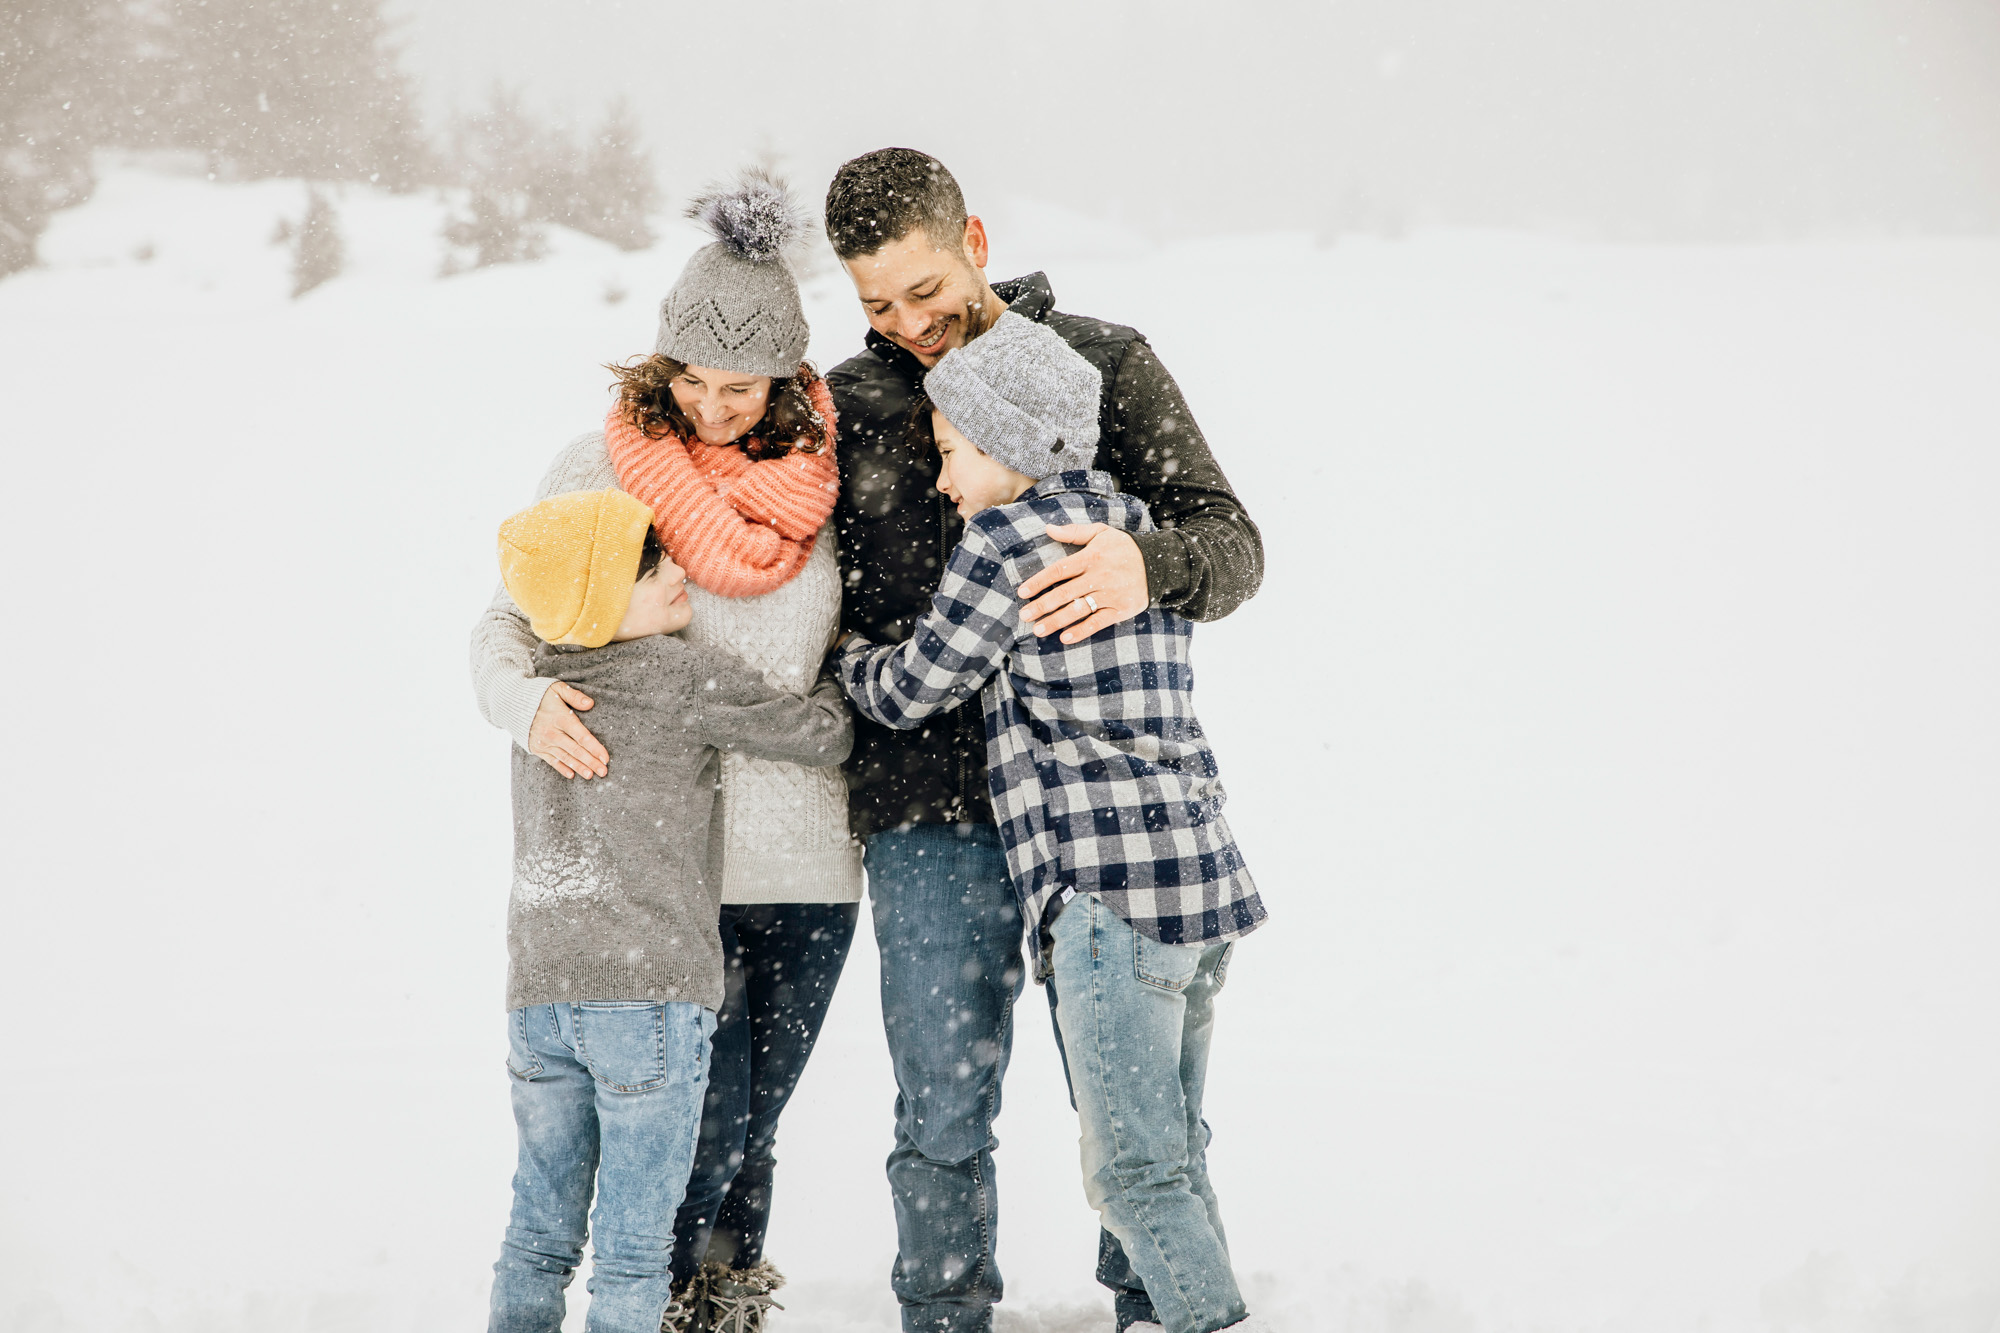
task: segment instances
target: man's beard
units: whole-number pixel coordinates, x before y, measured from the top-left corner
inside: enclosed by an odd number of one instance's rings
[[[975,297],[967,300],[962,316],[965,332],[961,346],[970,342],[992,327],[1005,307],[1004,303],[997,303],[990,310],[979,298]]]
[[[945,322],[958,322],[964,331],[959,347],[968,344],[992,326],[1001,311],[1005,309],[1005,303],[998,303],[991,309],[987,309],[981,297],[975,296],[967,298],[961,311],[943,317]],[[947,329],[946,334],[932,350],[921,352],[925,356],[941,356],[950,349]]]

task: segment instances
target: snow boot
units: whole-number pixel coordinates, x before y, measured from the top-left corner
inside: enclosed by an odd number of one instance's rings
[[[705,1266],[702,1273],[704,1288],[702,1304],[703,1320],[698,1333],[762,1333],[767,1309],[784,1307],[772,1298],[771,1293],[785,1284],[784,1276],[768,1261],[761,1261],[753,1267],[742,1269],[711,1265]]]
[[[660,1333],[708,1333],[704,1317],[706,1313],[706,1270],[702,1270],[680,1283],[674,1284],[670,1302],[663,1315]]]

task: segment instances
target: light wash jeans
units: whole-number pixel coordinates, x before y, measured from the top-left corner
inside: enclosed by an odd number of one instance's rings
[[[1089,893],[1073,899],[1054,922],[1052,961],[1057,1021],[1079,1118],[1085,1195],[1145,1288],[1164,1333],[1213,1333],[1246,1317],[1204,1157],[1211,1134],[1201,1114],[1215,998],[1225,981],[1230,944],[1168,945],[1143,936]]]
[[[670,1298],[674,1219],[689,1178],[701,1118],[715,1015],[699,1005],[682,1002],[589,1001],[528,1006],[509,1013],[509,1071],[520,1146],[513,1205],[491,1295],[489,1333],[559,1333],[565,1313],[565,1292],[579,1263],[587,1233],[594,1244],[587,1333],[657,1333]],[[594,1182],[598,1199],[586,1229]]]

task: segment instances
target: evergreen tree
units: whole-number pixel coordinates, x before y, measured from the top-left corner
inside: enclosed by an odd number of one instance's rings
[[[655,241],[648,221],[659,205],[659,190],[650,159],[640,146],[637,119],[629,103],[620,96],[607,107],[606,118],[587,146],[564,223],[629,251],[645,249]]]
[[[161,21],[154,52],[160,125],[156,141],[206,151],[224,168],[249,176],[295,175],[319,179],[367,180],[404,190],[436,175],[420,136],[412,84],[397,67],[379,0],[157,0]]]
[[[563,137],[543,127],[527,111],[519,91],[497,83],[490,91],[485,105],[455,116],[451,127],[450,174],[459,184],[483,187],[495,193],[517,195],[535,202],[531,211],[544,216],[567,195],[573,184],[573,149]]]
[[[575,182],[571,148],[562,138],[538,125],[526,112],[519,92],[496,84],[485,105],[453,119],[450,173],[469,191],[467,204],[449,218],[443,234],[449,248],[441,271],[447,274],[498,263],[531,262],[547,252],[546,221],[560,219]]]
[[[34,0],[0,11],[0,276],[27,267],[35,261],[35,246],[52,212],[86,200],[94,186],[89,151],[106,137],[110,109],[102,70],[110,66],[118,31],[116,5],[90,0]]]
[[[301,224],[290,232],[293,254],[294,299],[339,275],[344,265],[344,243],[339,231],[336,212],[321,190],[309,189],[307,209]]]
[[[454,119],[450,173],[473,193],[470,213],[453,220],[456,235],[486,237],[478,251],[497,255],[540,254],[541,224],[559,224],[600,237],[628,250],[644,249],[653,242],[648,216],[658,207],[658,188],[650,161],[640,146],[636,115],[622,99],[612,102],[600,127],[581,148],[566,134],[546,126],[528,112],[518,91],[496,85],[483,106]],[[479,262],[460,257],[459,266],[479,266]],[[512,262],[503,257],[483,262]]]
[[[545,256],[547,245],[546,231],[528,216],[526,197],[518,193],[502,193],[476,186],[471,189],[466,207],[448,218],[443,234],[448,247],[441,273],[444,277],[468,269],[503,263],[532,262]]]

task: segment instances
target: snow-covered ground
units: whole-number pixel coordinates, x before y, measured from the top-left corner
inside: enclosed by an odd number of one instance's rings
[[[1465,233],[1383,242],[1265,235],[1149,249],[1017,204],[993,272],[1048,268],[1061,303],[1148,331],[1267,536],[1270,576],[1254,603],[1198,635],[1203,707],[1233,793],[1232,816],[1275,917],[1233,969],[1211,1086],[1215,1173],[1252,1298],[1289,1333],[1611,1330],[1989,1333],[2000,1289],[2000,242],[1962,241],[1656,249]],[[222,185],[122,168],[45,237],[44,268],[0,281],[0,435],[6,443],[5,907],[0,986],[13,1022],[0,1109],[0,1329],[274,1333],[478,1328],[512,1168],[500,1015],[508,836],[504,739],[477,719],[464,672],[465,631],[493,585],[492,534],[561,443],[602,416],[606,362],[650,347],[654,304],[697,239],[684,230],[637,256],[563,233],[546,263],[437,279],[436,200],[341,191],[350,273],[294,302],[273,225],[304,210],[299,182]],[[893,1329],[891,1220],[882,1175],[892,1091],[864,942],[785,1131],[772,1257],[794,1277],[773,1333]],[[1002,1123],[1004,1333],[1107,1332],[1067,1110],[1039,996],[1028,997]],[[857,344],[863,321],[837,272],[810,283],[815,358],[829,366]]]

